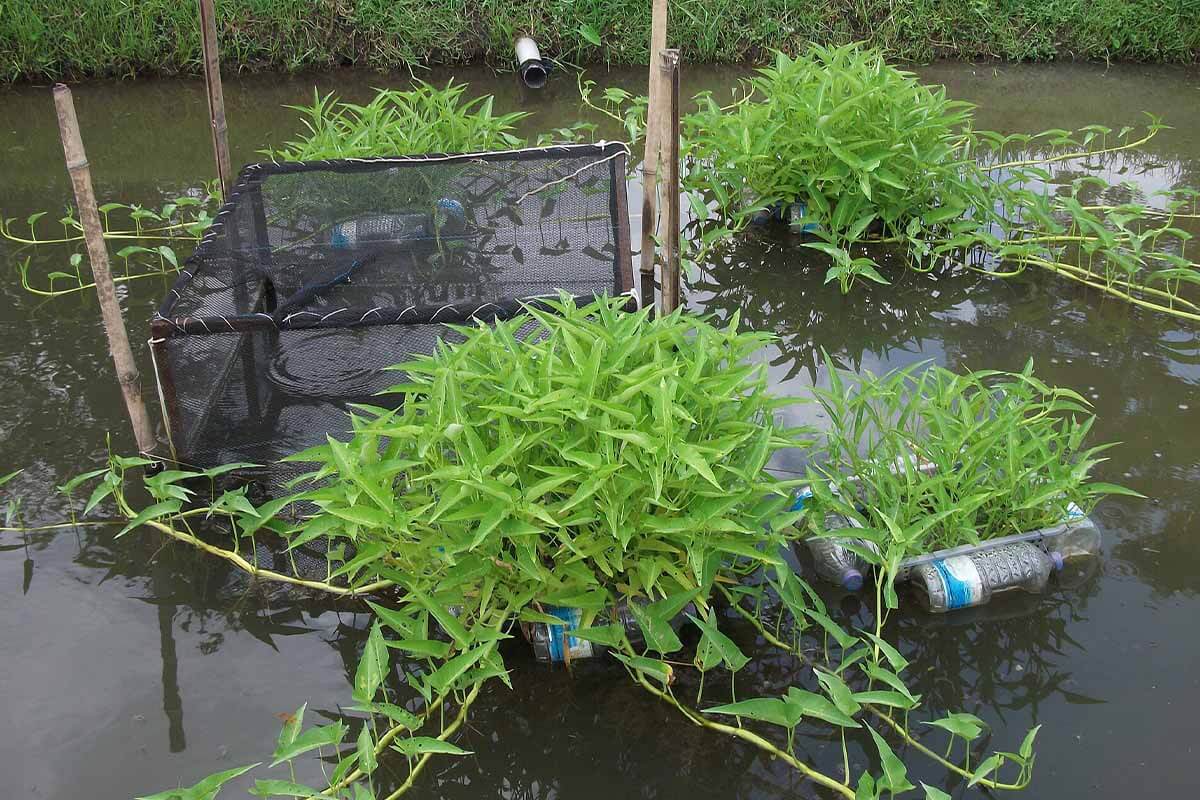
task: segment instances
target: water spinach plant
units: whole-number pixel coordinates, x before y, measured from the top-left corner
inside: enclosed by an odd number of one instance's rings
[[[1115,130],[1094,124],[1079,130],[1007,135],[975,129],[972,105],[949,99],[944,88],[925,86],[911,73],[889,65],[880,51],[847,44],[838,47],[814,46],[796,58],[778,53],[774,63],[743,82],[726,105],[707,92],[696,96],[697,110],[682,118],[683,183],[696,223],[688,236],[693,263],[703,266],[708,250],[767,216],[783,217],[832,260],[825,279],[848,291],[861,280],[887,283],[877,247],[899,248],[909,268],[925,271],[951,264],[1009,278],[1036,267],[1145,308],[1200,321],[1200,268],[1187,249],[1200,213],[1200,191],[1181,187],[1163,190],[1140,203],[1136,194],[1093,175],[1078,175],[1078,164],[1137,153],[1164,126],[1151,116],[1144,127]],[[636,134],[644,128],[644,101],[615,88],[594,96],[594,85],[581,83],[584,101]]]
[[[208,228],[219,206],[220,197],[214,181],[198,191],[170,198],[160,206],[148,207],[138,204],[108,202],[99,206],[103,239],[121,247],[115,253],[118,263],[113,280],[119,283],[178,271],[180,261],[177,249],[194,245]],[[31,257],[17,262],[22,287],[30,293],[45,297],[55,297],[88,290],[94,286],[82,273],[84,232],[74,207],[68,205],[57,222],[62,232],[46,233],[47,211],[34,212],[23,220],[0,217],[0,238],[10,243],[19,254],[31,248],[63,248],[74,251],[67,257],[68,271],[56,270],[45,273],[45,286],[36,285],[30,274]]]
[[[145,527],[227,560],[255,577],[367,603],[375,617],[354,678],[352,716],[305,729],[303,705],[285,724],[271,759],[276,767],[317,751],[334,767],[313,787],[260,769],[254,792],[262,796],[396,798],[410,787],[433,757],[463,755],[459,732],[481,692],[510,680],[500,645],[518,622],[545,624],[564,635],[553,606],[581,609],[581,627],[570,635],[605,647],[635,683],[691,723],[762,749],[829,793],[848,798],[877,798],[914,789],[894,744],[942,766],[949,776],[991,789],[1021,789],[1031,781],[1036,730],[1004,752],[979,752],[984,723],[971,715],[926,710],[902,678],[909,662],[886,638],[882,617],[868,631],[847,631],[780,555],[796,538],[801,511],[789,511],[796,482],[780,480],[765,469],[775,452],[809,443],[809,432],[780,426],[774,412],[792,401],[770,395],[762,365],[750,360],[770,337],[678,313],[658,318],[623,310],[625,298],[578,307],[566,298],[528,309],[528,318],[455,329],[460,341],[399,366],[391,403],[356,407],[345,440],[335,439],[293,457],[311,470],[292,493],[255,507],[244,488],[212,491],[216,471],[169,470],[138,480],[145,459],[115,458],[85,479],[97,482],[86,508],[108,500],[130,521],[120,535]],[[756,697],[745,689],[752,659],[729,634],[742,625],[796,662],[786,689]],[[290,552],[319,542],[331,554],[323,574],[302,576],[259,568],[253,554],[265,540]],[[190,788],[154,795],[159,800],[208,796],[247,767],[214,775]],[[817,765],[805,753],[810,735],[841,743],[842,764]],[[872,768],[852,775],[849,752],[855,746],[871,754]],[[925,730],[965,742],[953,759]],[[636,620],[635,636],[620,621],[623,608]],[[940,789],[927,787],[926,798],[946,797]]]
[[[840,375],[826,354],[829,388],[814,388],[814,395],[829,422],[807,473],[813,495],[805,525],[817,536],[851,537],[868,545],[854,550],[875,567],[880,586],[894,605],[893,580],[904,558],[1055,526],[1076,513],[1088,514],[1104,495],[1141,496],[1120,486],[1091,480],[1090,474],[1111,444],[1087,446],[1086,440],[1095,420],[1086,399],[1071,389],[1046,385],[1034,375],[1032,361],[1019,373],[982,371],[958,374],[936,365],[920,364],[882,374]],[[830,527],[828,520],[849,519],[854,527]]]

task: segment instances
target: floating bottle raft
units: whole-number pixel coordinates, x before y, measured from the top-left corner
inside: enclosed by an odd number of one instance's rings
[[[1101,549],[1101,535],[1090,519],[1072,502],[1065,520],[1056,525],[1029,532],[992,539],[977,545],[965,545],[910,557],[900,563],[894,580],[912,585],[927,610],[938,613],[986,604],[995,594],[1018,590],[1036,594],[1044,591],[1052,575],[1098,559]],[[878,551],[871,542],[853,537],[810,537],[804,541],[812,557],[818,578],[852,592],[859,591],[873,567],[863,554]],[[857,528],[856,521],[837,514],[826,517],[826,528]],[[797,497],[795,508],[802,508],[812,496],[811,490],[803,490]]]
[[[606,650],[605,646],[589,640],[571,635],[581,627],[582,608],[542,605],[543,612],[562,621],[562,625],[540,622],[521,622],[520,626],[523,636],[530,644],[538,661],[553,663],[568,663],[573,660],[598,656]],[[642,643],[642,634],[633,615],[623,604],[617,611],[617,617],[631,643],[638,644]],[[594,621],[593,626],[612,624],[611,613],[605,611]]]

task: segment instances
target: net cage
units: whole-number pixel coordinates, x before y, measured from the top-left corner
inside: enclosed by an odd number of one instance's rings
[[[235,462],[265,464],[349,430],[346,409],[352,403],[390,404],[380,391],[405,379],[384,369],[459,336],[446,325],[512,318],[527,304],[563,291],[584,303],[601,294],[634,296],[625,182],[627,149],[623,144],[600,143],[469,154],[247,165],[152,321],[152,354],[173,450],[181,463],[204,468]],[[270,489],[289,477],[279,465],[248,471]]]

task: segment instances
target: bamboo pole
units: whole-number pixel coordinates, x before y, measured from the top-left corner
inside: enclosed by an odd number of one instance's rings
[[[88,163],[81,137],[71,91],[66,85],[57,84],[53,92],[66,163],[71,179],[103,321],[110,351],[139,450],[144,454],[152,454],[156,447],[155,435],[141,394],[140,379],[129,343],[120,306],[116,297]]]
[[[653,0],[651,37],[649,57],[647,121],[645,139],[645,153],[643,161],[643,183],[642,234],[640,256],[640,264],[642,302],[644,306],[652,304],[654,299],[655,235],[658,221],[657,192],[659,157],[660,128],[657,119],[662,109],[664,88],[661,84],[660,53],[665,49],[667,38],[668,0]]]
[[[660,125],[660,166],[665,165],[665,178],[662,184],[662,224],[659,235],[663,243],[663,256],[661,270],[661,313],[669,314],[680,305],[680,144],[679,71],[680,55],[679,50],[669,49],[661,52],[660,70],[663,74],[662,81],[667,88],[664,98],[662,119]]]
[[[219,60],[219,51],[215,19],[214,0],[198,0],[201,29],[201,40],[207,99],[215,160],[223,200],[228,198],[233,179],[227,136],[227,127]]]

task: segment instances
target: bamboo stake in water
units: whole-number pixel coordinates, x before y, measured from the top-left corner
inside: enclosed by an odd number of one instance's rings
[[[649,66],[647,119],[645,139],[645,153],[643,161],[643,184],[642,235],[640,261],[643,306],[653,303],[653,279],[656,247],[655,237],[658,220],[657,200],[660,132],[658,117],[662,110],[664,89],[660,67],[660,54],[666,47],[667,36],[668,0],[653,0]]]
[[[228,192],[233,183],[233,177],[227,139],[227,127],[219,62],[219,54],[213,0],[199,0],[199,9],[201,28],[201,39],[208,106],[215,159],[223,199],[228,199]]]
[[[661,313],[669,314],[680,305],[680,145],[679,72],[680,54],[678,50],[670,49],[661,51],[660,69],[665,87],[662,118],[660,125],[660,166],[665,166],[661,202],[662,225],[659,233],[664,246],[661,270]]]
[[[139,450],[144,454],[152,454],[156,446],[153,430],[141,393],[140,379],[129,343],[120,307],[116,297],[87,159],[81,138],[71,90],[66,86],[58,83],[53,92],[66,163],[71,179],[109,347]]]

